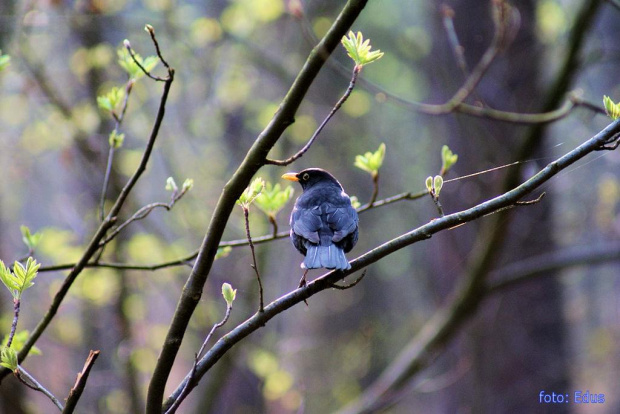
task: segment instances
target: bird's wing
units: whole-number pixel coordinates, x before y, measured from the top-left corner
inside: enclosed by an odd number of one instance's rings
[[[352,206],[336,207],[330,204],[326,204],[325,209],[328,226],[335,232],[331,240],[336,243],[340,241],[348,235],[352,233],[357,229],[358,223],[358,216],[356,211]]]
[[[320,240],[318,232],[322,226],[321,217],[320,218],[321,212],[319,208],[315,207],[316,208],[309,209],[295,208],[291,217],[291,223],[292,229],[296,234],[313,243],[318,244]]]

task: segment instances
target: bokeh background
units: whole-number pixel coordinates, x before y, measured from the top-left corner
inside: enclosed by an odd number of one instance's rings
[[[128,228],[103,257],[107,261],[152,265],[187,256],[199,247],[220,191],[252,143],[271,118],[316,41],[329,28],[345,1],[293,0],[77,0],[5,1],[0,2],[0,49],[11,56],[11,65],[0,73],[0,259],[10,263],[28,252],[21,240],[20,224],[44,235],[34,257],[45,265],[75,262],[96,227],[112,119],[97,107],[96,97],[128,80],[116,60],[124,38],[143,56],[155,54],[144,24],[154,25],[163,54],[177,73],[153,159],[123,213],[125,217],[147,203],[168,200],[165,178],[194,179],[194,189],[169,212],[158,211]],[[617,253],[614,260],[562,265],[496,294],[482,303],[473,319],[460,326],[441,353],[398,396],[390,412],[468,413],[529,412],[620,413],[620,319],[618,245],[620,226],[618,215],[620,153],[597,153],[561,173],[541,189],[547,193],[543,203],[514,210],[492,262],[492,278],[500,278],[508,265],[521,267],[526,259],[540,258],[539,267],[558,255]],[[520,167],[521,181],[604,128],[610,119],[583,108],[542,129],[455,114],[434,117],[418,113],[411,102],[443,103],[464,81],[443,23],[441,2],[371,1],[352,28],[361,31],[386,56],[364,69],[357,88],[308,153],[289,168],[266,166],[258,174],[275,184],[282,173],[313,166],[331,170],[349,193],[365,203],[372,193],[371,176],[353,166],[355,155],[388,146],[380,177],[379,198],[424,188],[425,177],[439,173],[441,145],[446,144],[460,156],[448,179],[520,161],[521,165],[445,184],[440,201],[449,214],[500,194],[507,170]],[[467,275],[491,218],[483,218],[402,250],[371,266],[365,279],[353,289],[326,291],[282,314],[230,351],[209,373],[180,409],[188,413],[333,413],[361,395],[440,307],[449,302],[455,285]],[[78,409],[86,413],[141,413],[146,387],[190,266],[153,271],[85,270],[38,345],[43,355],[29,357],[24,366],[59,397],[65,397],[91,348],[102,350]],[[603,94],[618,100],[620,10],[609,1],[515,0],[520,26],[510,47],[500,54],[468,102],[508,111],[536,112],[560,105],[566,92],[581,88],[583,98],[601,107]],[[226,306],[219,292],[224,281],[239,289],[232,316],[220,335],[249,317],[258,306],[257,289],[249,248],[236,248],[215,264],[168,384],[171,392],[190,369],[193,357],[211,326],[222,318]],[[284,159],[302,146],[347,88],[352,64],[340,46],[313,84],[295,119],[270,156]],[[156,113],[162,86],[143,77],[135,84],[123,125],[126,141],[115,159],[109,196],[113,198],[136,167]],[[429,197],[368,211],[360,217],[360,241],[348,257],[352,258],[435,217],[438,212]],[[267,303],[296,288],[301,257],[287,238],[256,246]],[[492,41],[493,27],[489,1],[453,0],[454,26],[471,69]],[[66,272],[45,272],[24,297],[19,329],[32,329],[45,311]],[[0,386],[0,413],[52,412],[50,401],[7,377]],[[565,394],[581,390],[605,394],[605,404],[544,406],[538,402],[540,390]],[[9,332],[12,315],[11,296],[0,291],[0,332]],[[224,240],[244,239],[243,215],[239,208],[229,221]],[[250,210],[252,235],[267,235],[272,229],[262,212]],[[577,36],[581,44],[565,85],[556,82]],[[532,133],[543,134],[525,159],[518,158],[520,144]],[[586,29],[576,26],[586,4],[593,9]],[[291,203],[278,216],[279,229],[286,229]]]

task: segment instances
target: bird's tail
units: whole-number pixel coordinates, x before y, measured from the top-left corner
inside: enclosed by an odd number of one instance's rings
[[[306,269],[324,268],[331,269],[338,269],[345,270],[351,267],[342,249],[334,244],[327,246],[318,245],[307,243],[307,249],[306,256],[303,263]]]

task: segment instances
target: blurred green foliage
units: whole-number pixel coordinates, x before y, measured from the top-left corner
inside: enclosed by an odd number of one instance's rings
[[[337,17],[341,2],[301,2],[277,0],[232,0],[227,2],[141,1],[90,2],[86,11],[81,3],[43,2],[23,16],[9,16],[23,25],[12,41],[0,57],[0,129],[2,137],[0,191],[7,196],[0,198],[3,258],[23,255],[17,224],[26,222],[42,236],[36,245],[37,261],[47,264],[75,263],[97,224],[96,209],[109,145],[124,144],[113,165],[114,196],[139,164],[160,98],[161,85],[147,80],[121,44],[126,36],[148,70],[159,71],[152,44],[142,28],[147,21],[156,26],[162,52],[177,74],[152,160],[120,218],[161,197],[167,177],[194,177],[198,185],[170,212],[156,214],[130,228],[123,239],[113,242],[101,261],[151,265],[185,257],[199,247],[221,190],[260,132],[269,123],[311,48]],[[242,395],[228,400],[240,412],[331,412],[358,396],[451,291],[472,250],[472,236],[465,226],[372,265],[369,276],[357,288],[313,297],[307,309],[293,309],[248,339],[222,377],[214,377],[214,384],[228,387],[220,395]],[[436,172],[439,150],[443,166],[456,176],[515,161],[510,143],[520,141],[523,128],[452,115],[439,118],[418,115],[406,101],[441,102],[459,88],[464,77],[456,63],[433,4],[371,1],[355,25],[386,53],[376,65],[369,65],[347,102],[295,168],[322,167],[334,173],[349,192],[366,200],[373,189],[358,168],[373,175],[381,170],[381,194],[387,196],[418,188],[425,177]],[[96,387],[84,399],[88,412],[131,413],[126,362],[137,372],[140,391],[145,388],[190,268],[185,266],[151,272],[90,269],[78,278],[45,339],[50,360],[38,359],[42,371],[57,373],[55,360],[81,366],[84,346],[101,346],[113,351],[104,356],[109,388]],[[515,111],[536,111],[540,96],[528,96],[529,107],[519,101],[518,92],[530,83],[548,84],[572,24],[573,8],[554,0],[535,3],[535,38],[505,51],[470,102]],[[616,155],[611,154],[560,177],[560,190],[551,182],[559,206],[551,221],[557,225],[552,234],[561,246],[617,234],[618,188]],[[222,247],[178,359],[178,375],[188,371],[206,329],[221,316],[221,285],[230,282],[238,293],[230,324],[245,320],[255,309],[248,249]],[[350,77],[347,50],[339,47],[310,89],[294,120],[270,155],[274,158],[289,156],[305,143],[345,88]],[[360,239],[352,258],[430,219],[426,206],[407,201],[360,215]],[[595,278],[588,267],[568,281],[570,317],[584,331],[613,314],[604,305],[616,300],[611,278]],[[264,273],[266,298],[275,298],[297,287],[299,255],[285,239],[255,246]],[[444,187],[441,203],[452,210],[495,195],[496,175]],[[602,122],[571,117],[555,125],[546,145],[556,155],[598,130]],[[61,285],[62,271],[39,277],[21,321],[28,327],[34,326]],[[478,32],[465,34],[467,62],[473,65],[491,40],[485,18],[456,15],[457,35],[474,25]],[[259,196],[255,190],[246,199],[268,214],[287,216],[293,191],[267,181]],[[592,101],[619,93],[605,70],[596,71],[600,50],[589,51],[589,74],[575,78],[575,86],[586,87]],[[618,352],[606,331],[593,331],[587,352],[575,354],[571,363],[584,377],[604,371],[584,363],[583,354],[601,360]],[[119,111],[127,78],[143,78],[133,86],[122,133],[111,139],[111,111]],[[442,391],[412,394],[407,401],[451,401],[459,398],[459,379]],[[527,72],[527,80],[515,77],[524,62],[544,48],[544,70]],[[356,53],[374,59],[377,54],[360,34],[348,38]],[[224,240],[245,239],[244,222],[233,217],[227,227]],[[249,222],[254,236],[269,233],[269,223],[257,215]],[[283,171],[268,166],[259,173],[264,177],[278,177]],[[187,407],[206,407],[200,395],[192,394]],[[441,149],[446,141],[462,158],[455,166],[456,154]],[[470,148],[480,157],[477,162],[466,154]],[[522,226],[520,237],[528,239],[528,226]],[[389,162],[384,162],[386,144],[391,148]],[[480,330],[495,333],[480,319]],[[594,46],[605,50],[607,43],[598,39]],[[483,387],[465,372],[465,381]],[[602,172],[591,178],[593,167]],[[582,290],[582,280],[592,284]]]

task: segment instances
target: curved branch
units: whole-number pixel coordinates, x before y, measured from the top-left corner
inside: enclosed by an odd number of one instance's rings
[[[71,287],[79,275],[86,267],[88,263],[95,255],[99,249],[99,243],[105,237],[107,232],[117,222],[117,217],[127,198],[145,170],[148,163],[165,114],[165,108],[171,85],[174,79],[174,69],[169,68],[167,77],[164,84],[164,88],[160,102],[158,112],[140,163],[136,170],[121,191],[107,216],[100,225],[88,245],[83,255],[71,270],[65,279],[47,311],[26,342],[18,355],[20,362],[24,360],[33,346],[51,322]],[[0,371],[0,381],[11,371],[3,367]]]
[[[279,298],[265,307],[264,312],[255,314],[219,340],[205,355],[198,364],[192,381],[188,383],[188,377],[182,382],[166,401],[164,408],[171,405],[185,387],[193,388],[215,363],[237,343],[264,325],[275,316],[321,291],[332,287],[334,283],[352,273],[362,269],[395,252],[414,243],[428,239],[437,233],[477,219],[514,204],[522,198],[541,186],[561,171],[596,150],[613,136],[620,132],[620,120],[616,120],[602,131],[562,157],[549,164],[537,174],[517,187],[499,196],[468,209],[439,218],[387,242],[351,261],[351,269],[344,271],[331,271],[309,283]],[[466,284],[454,302],[448,307],[439,312],[435,316],[426,326],[425,330],[419,334],[422,339],[405,352],[408,357],[411,352],[421,356],[433,351],[447,339],[447,335],[455,325],[468,317],[478,304],[469,297],[469,290],[478,288],[477,284]],[[388,384],[381,382],[370,394],[367,399],[346,412],[367,412],[368,402],[377,402]],[[387,372],[385,381],[389,380],[389,384],[400,383],[408,377],[408,371],[421,368],[422,360],[414,359],[419,362],[408,366],[407,372],[401,372],[397,378]]]
[[[392,396],[408,382],[412,377],[429,363],[429,355],[433,354],[458,331],[459,326],[473,314],[485,296],[485,282],[498,250],[502,247],[508,219],[507,212],[499,214],[480,231],[476,243],[479,248],[473,250],[477,252],[469,261],[467,275],[456,289],[455,299],[448,305],[441,309],[432,317],[371,386],[362,395],[360,399],[344,409],[343,413],[365,413],[393,403]],[[568,89],[578,64],[580,52],[585,36],[595,17],[600,1],[585,0],[578,13],[569,41],[570,46],[556,80],[551,86],[542,107],[542,111],[549,111],[557,106]],[[577,155],[582,150],[597,151],[617,134],[618,123],[614,122],[595,137],[560,159],[558,162],[569,156]],[[543,135],[544,125],[539,123],[534,125],[518,150],[516,158],[520,160],[529,158],[532,152]],[[520,168],[510,169],[504,180],[503,191],[507,191],[518,184],[521,172]],[[546,168],[561,168],[560,164],[552,163]]]
[[[620,261],[620,242],[616,241],[612,241],[599,246],[577,246],[562,250],[533,257],[510,264],[491,273],[490,278],[496,280],[489,281],[486,288],[489,293],[494,293],[502,291],[513,286],[535,278],[543,273],[548,273],[553,271],[575,266],[591,264],[597,264],[610,261]]]
[[[237,200],[259,168],[264,165],[268,154],[288,126],[294,122],[294,116],[313,81],[329,56],[357,18],[366,4],[368,0],[349,0],[336,20],[325,36],[312,51],[296,79],[283,100],[279,109],[272,120],[255,141],[240,165],[223,189],[212,216],[195,264],[182,292],[148,388],[146,412],[152,414],[161,412],[165,386],[191,317],[198,304],[221,240],[226,225]]]
[[[361,66],[356,65],[353,72],[348,88],[343,95],[331,110],[327,116],[319,126],[312,136],[301,150],[300,150],[292,156],[284,160],[278,160],[266,159],[265,163],[268,164],[280,166],[287,166],[303,156],[309,149],[325,126],[333,116],[341,107],[347,99],[348,99],[354,88],[356,81],[361,70]]]

